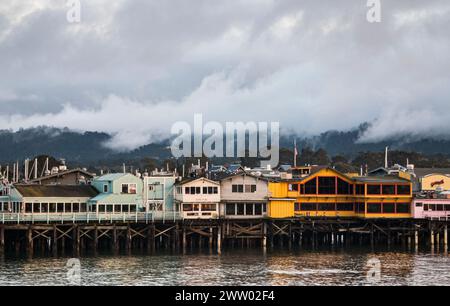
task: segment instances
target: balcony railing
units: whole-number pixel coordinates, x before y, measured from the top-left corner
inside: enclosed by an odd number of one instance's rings
[[[182,218],[180,212],[174,211],[153,211],[149,212],[123,213],[96,213],[92,212],[70,213],[0,213],[0,224],[13,223],[62,223],[98,223],[102,222],[105,223],[122,222],[149,223],[159,221],[167,222],[179,220]]]

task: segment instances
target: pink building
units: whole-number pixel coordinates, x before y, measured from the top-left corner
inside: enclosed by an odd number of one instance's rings
[[[420,219],[445,220],[450,220],[450,198],[423,198],[425,199],[415,198],[412,203],[413,207],[412,211],[413,213],[413,218]]]

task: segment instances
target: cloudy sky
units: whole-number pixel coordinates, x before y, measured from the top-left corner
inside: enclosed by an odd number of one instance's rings
[[[376,140],[408,133],[416,137],[445,136],[450,133],[450,0],[381,0],[382,22],[370,23],[366,20],[367,0],[318,1],[284,0],[117,0],[81,0],[81,23],[68,23],[66,16],[68,9],[65,0],[0,0],[0,129],[15,129],[44,125],[110,132],[116,135],[110,146],[120,149],[132,148],[169,135],[171,125],[178,120],[193,121],[193,113],[203,113],[204,120],[233,121],[279,121],[283,130],[312,135],[331,129],[350,130],[366,120],[374,125],[364,136],[364,140]]]

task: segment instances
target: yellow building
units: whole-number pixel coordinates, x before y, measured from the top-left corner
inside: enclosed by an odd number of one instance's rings
[[[269,217],[274,218],[319,217],[327,217],[334,218],[339,217],[384,218],[411,218],[412,186],[411,181],[395,176],[348,176],[330,168],[324,168],[304,178],[290,180],[269,182],[269,198],[268,211]]]

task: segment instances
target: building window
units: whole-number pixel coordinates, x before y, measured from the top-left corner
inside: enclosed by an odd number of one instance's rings
[[[236,213],[236,205],[234,204],[226,204],[226,215],[235,215]]]
[[[304,194],[316,194],[317,192],[316,185],[317,187],[316,181],[317,183],[316,179],[312,179],[304,184],[304,188],[305,190]]]
[[[423,205],[423,203],[422,202],[418,202],[414,205],[417,207],[422,207]]]
[[[301,203],[300,205],[301,211],[316,211],[317,209],[317,203]]]
[[[383,185],[382,187],[382,191],[383,195],[395,195],[395,185]]]
[[[201,209],[203,211],[211,212],[212,211],[216,211],[216,204],[202,204]]]
[[[358,213],[365,213],[365,203],[355,203],[355,212]]]
[[[137,185],[135,184],[129,184],[129,194],[136,194],[137,192]]]
[[[337,203],[336,207],[337,209],[335,210],[340,211],[354,211],[354,206],[353,208],[354,204],[352,203]]]
[[[411,191],[411,189],[410,185],[397,185],[397,194],[400,195],[410,195]]]
[[[121,192],[124,194],[128,194],[129,188],[128,184],[122,184],[122,187]]]
[[[185,194],[190,194],[190,188],[189,187],[185,187]]]
[[[393,203],[383,203],[383,213],[395,213],[395,204]]]
[[[367,194],[370,195],[380,195],[381,193],[381,189],[380,185],[367,185]]]
[[[245,204],[237,204],[237,215],[244,215],[245,213]]]
[[[248,203],[244,205],[246,205],[246,215],[252,215],[254,214],[253,209],[254,206],[252,205],[254,204]]]
[[[336,194],[336,178],[334,177],[319,177],[318,182],[319,180],[319,194],[325,195]]]
[[[337,193],[341,195],[349,195],[353,194],[353,184],[350,184],[340,178],[337,178],[338,182],[337,181],[338,187]]]
[[[357,195],[364,195],[365,193],[365,185],[363,184],[356,184],[355,189],[356,196]]]
[[[367,206],[367,213],[381,213],[382,211],[381,203],[368,203]]]
[[[255,210],[254,214],[257,215],[262,215],[262,204],[258,203],[255,203],[254,206],[254,212]]]
[[[396,212],[399,213],[410,213],[410,204],[408,203],[397,203],[397,208]]]
[[[301,210],[300,207],[300,203],[294,203],[294,211],[300,211]]]
[[[318,211],[334,211],[336,210],[335,203],[318,203]]]
[[[103,186],[103,193],[108,193],[108,186],[109,185],[105,184]]]
[[[238,185],[232,185],[232,192],[235,193],[243,193],[244,191],[244,185],[240,184]]]

